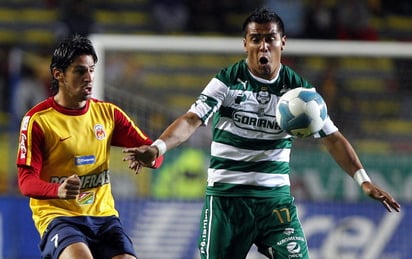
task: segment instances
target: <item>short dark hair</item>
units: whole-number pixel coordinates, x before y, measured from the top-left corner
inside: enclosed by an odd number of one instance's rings
[[[264,8],[259,8],[254,10],[245,20],[242,27],[242,35],[245,37],[247,33],[247,28],[250,23],[255,22],[259,24],[269,23],[273,23],[277,24],[280,33],[282,37],[285,35],[285,29],[284,24],[281,18],[274,12],[267,8],[263,7]]]
[[[88,38],[76,34],[70,38],[67,38],[61,41],[55,49],[51,59],[50,70],[52,74],[53,69],[58,69],[64,72],[70,65],[76,57],[83,55],[91,55],[95,63],[97,64],[98,58],[92,43]],[[53,95],[58,92],[58,81],[52,77],[50,89]]]

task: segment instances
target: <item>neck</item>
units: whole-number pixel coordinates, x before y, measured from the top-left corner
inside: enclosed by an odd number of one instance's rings
[[[85,107],[87,101],[86,100],[80,101],[72,100],[74,99],[65,98],[62,96],[58,94],[57,93],[54,97],[54,101],[60,106],[69,109],[81,109]]]

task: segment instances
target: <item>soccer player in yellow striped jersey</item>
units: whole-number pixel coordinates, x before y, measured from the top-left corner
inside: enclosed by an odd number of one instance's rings
[[[35,225],[41,236],[40,247],[42,258],[105,258],[128,259],[136,258],[132,242],[125,232],[119,219],[111,189],[111,176],[109,168],[110,146],[133,147],[131,146],[152,145],[152,140],[134,124],[132,120],[117,105],[91,98],[96,63],[98,59],[92,44],[87,38],[76,35],[61,42],[54,51],[51,62],[52,85],[53,95],[29,110],[22,119],[17,157],[18,181],[21,192],[30,198],[30,205]],[[163,156],[147,164],[135,165],[156,168],[162,164]]]
[[[289,67],[281,63],[281,54],[286,46],[286,37],[283,22],[277,14],[267,9],[263,8],[254,11],[243,23],[244,48],[247,58],[223,69],[208,83],[189,111],[178,118],[168,127],[152,145],[126,149],[124,153],[130,153],[124,159],[130,161],[131,167],[137,170],[133,165],[144,154],[146,164],[187,140],[197,128],[208,123],[209,119],[214,115],[210,165],[208,171],[208,182],[201,220],[199,242],[200,258],[205,259],[244,259],[254,243],[260,252],[272,259],[309,258],[307,243],[290,190],[289,165],[290,153],[294,138],[281,130],[275,121],[275,108],[280,96],[290,89],[298,87],[314,88],[313,86]],[[334,124],[329,117],[325,125],[315,137],[320,138],[328,151],[349,176],[353,177],[367,195],[381,202],[388,211],[400,211],[400,205],[389,194],[372,183],[351,145]]]

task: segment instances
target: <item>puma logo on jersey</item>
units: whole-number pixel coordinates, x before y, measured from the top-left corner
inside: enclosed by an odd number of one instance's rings
[[[283,85],[281,91],[280,89],[280,94],[286,93],[289,89],[290,90],[286,85]]]
[[[245,81],[243,81],[239,78],[237,78],[237,82],[240,82],[243,86],[243,90],[246,90],[247,89],[246,84],[247,86],[247,80]]]

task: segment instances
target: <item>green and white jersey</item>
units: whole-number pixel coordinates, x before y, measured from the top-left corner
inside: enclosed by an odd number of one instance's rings
[[[312,85],[287,66],[283,64],[276,78],[270,81],[255,77],[249,72],[245,59],[222,70],[209,82],[189,111],[197,114],[206,126],[213,114],[213,130],[211,148],[211,158],[208,173],[208,186],[205,194],[211,195],[253,197],[273,197],[277,195],[290,195],[289,164],[293,137],[282,131],[276,122],[275,115],[275,110],[279,97],[290,89],[298,87],[312,88]],[[338,130],[329,118],[321,133],[327,135]]]

